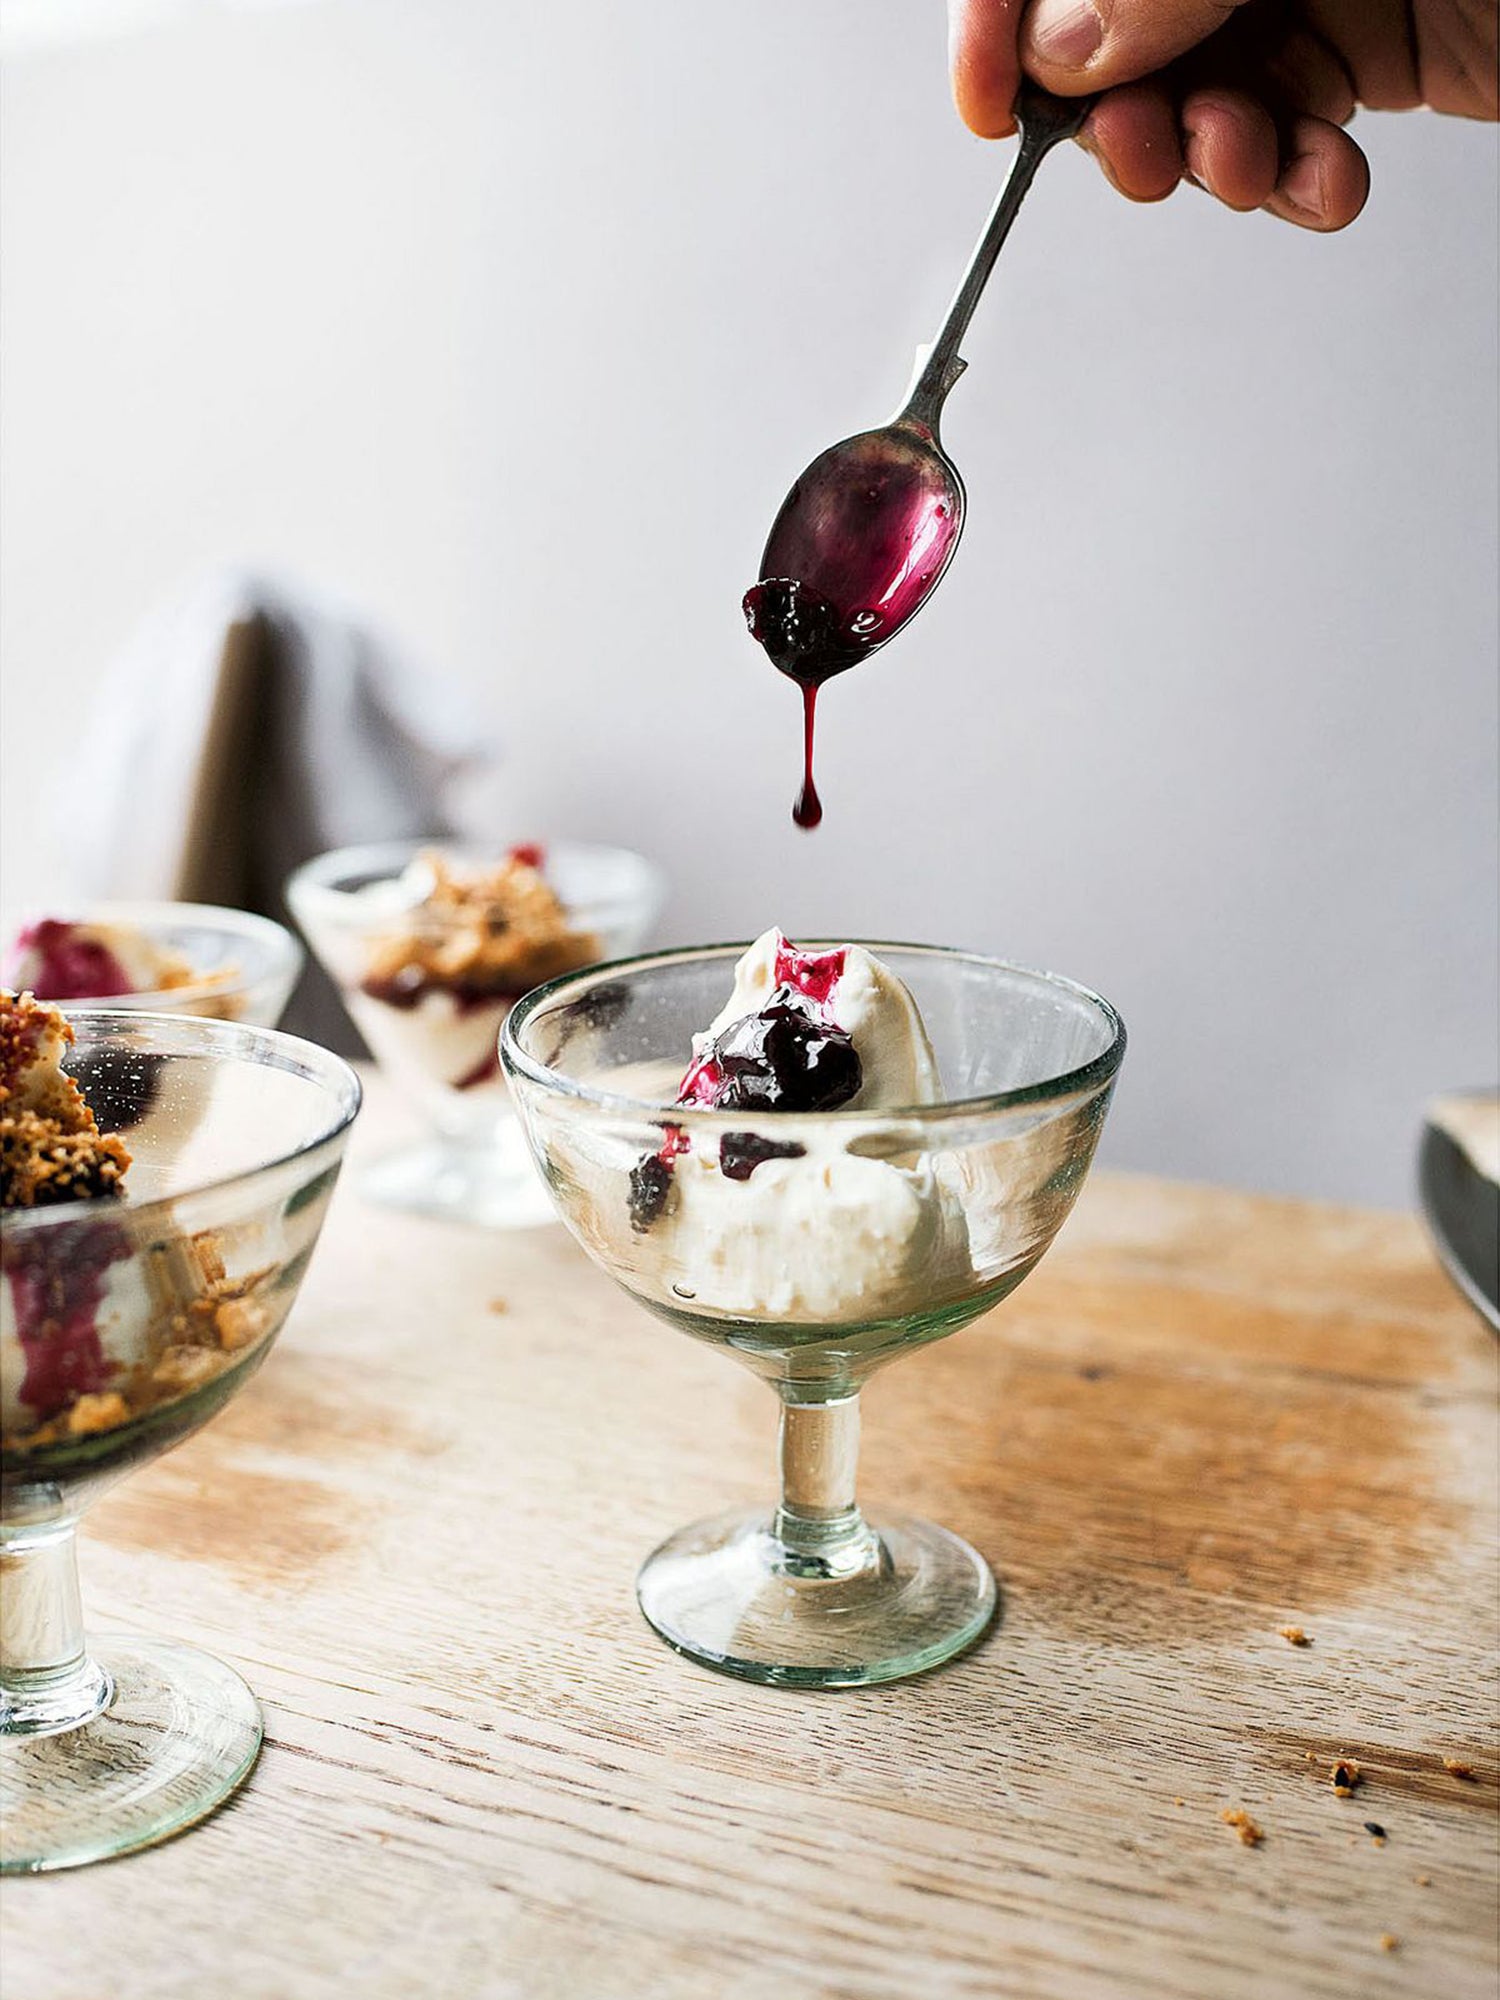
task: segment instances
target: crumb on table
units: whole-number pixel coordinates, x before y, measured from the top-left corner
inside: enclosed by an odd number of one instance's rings
[[[1450,1775],[1458,1779],[1471,1782],[1476,1780],[1476,1775],[1472,1766],[1466,1761],[1446,1756],[1443,1760],[1443,1768]]]
[[[1330,1782],[1336,1795],[1342,1797],[1350,1797],[1363,1781],[1360,1765],[1350,1757],[1340,1757],[1333,1764],[1330,1771]]]
[[[1383,1845],[1387,1837],[1385,1828],[1379,1823],[1370,1820],[1364,1822],[1364,1828],[1371,1836],[1375,1844]]]
[[[1300,1625],[1288,1624],[1278,1628],[1279,1635],[1289,1644],[1295,1647],[1304,1648],[1312,1644],[1311,1638]]]
[[[1251,1847],[1259,1845],[1264,1839],[1264,1831],[1251,1815],[1242,1808],[1226,1808],[1220,1813],[1221,1820],[1236,1831],[1237,1836],[1242,1844]]]
[[[1384,1952],[1391,1953],[1399,1949],[1401,1940],[1394,1934],[1388,1932],[1380,1934],[1379,1947]]]

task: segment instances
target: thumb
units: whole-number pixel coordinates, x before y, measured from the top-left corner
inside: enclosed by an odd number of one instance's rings
[[[1042,85],[1065,95],[1100,90],[1144,77],[1162,68],[1223,27],[1243,0],[1034,0],[1022,25],[1020,49],[1024,67]]]

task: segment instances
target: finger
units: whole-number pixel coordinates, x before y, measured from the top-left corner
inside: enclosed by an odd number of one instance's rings
[[[1361,213],[1370,189],[1368,161],[1352,138],[1338,126],[1316,118],[1295,118],[1287,134],[1286,161],[1272,193],[1262,205],[1279,218],[1316,231],[1331,232],[1347,226]]]
[[[1169,92],[1161,83],[1145,82],[1121,87],[1106,94],[1091,113],[1079,141],[1092,154],[1117,190],[1136,202],[1157,202],[1172,194],[1182,178],[1183,158],[1175,111]]]
[[[1045,87],[1065,95],[1102,89],[1138,79],[1168,64],[1223,27],[1244,0],[1033,0],[1021,26],[1020,51],[1023,68]]]
[[[1345,0],[1309,0],[1306,11],[1314,30],[1339,49],[1358,85],[1360,103],[1371,109],[1411,109],[1422,103],[1424,96],[1418,79],[1409,0],[1363,0],[1352,6]]]
[[[1012,109],[1019,81],[1018,23],[1025,0],[948,0],[950,72],[955,103],[964,122],[980,137],[1001,138],[1016,129]]]
[[[1241,92],[1219,89],[1194,90],[1184,101],[1181,113],[1184,157],[1188,173],[1201,186],[1231,208],[1243,212],[1263,207],[1276,189],[1281,168],[1276,126],[1266,108]]]
[[[1266,77],[1286,108],[1343,126],[1352,118],[1358,101],[1348,70],[1330,47],[1318,37],[1300,28],[1293,28],[1266,63]]]

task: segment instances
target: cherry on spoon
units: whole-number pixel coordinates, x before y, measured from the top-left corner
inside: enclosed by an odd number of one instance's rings
[[[1014,105],[1020,136],[1018,153],[933,344],[919,352],[914,382],[899,413],[883,427],[850,437],[822,452],[796,481],[774,519],[756,582],[743,599],[750,630],[776,667],[801,685],[804,705],[804,784],[792,815],[797,824],[811,829],[823,814],[812,776],[814,717],[818,687],[888,642],[928,600],[947,569],[962,531],[966,502],[961,476],[940,445],[939,420],[944,401],[966,366],[957,350],[1016,214],[1046,152],[1081,129],[1094,99],[1058,99],[1026,81]]]

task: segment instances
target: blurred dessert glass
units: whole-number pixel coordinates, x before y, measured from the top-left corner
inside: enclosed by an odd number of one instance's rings
[[[288,904],[382,1070],[427,1117],[431,1136],[367,1168],[358,1185],[371,1200],[416,1212],[499,1227],[529,1227],[555,1218],[532,1170],[500,1069],[497,1040],[509,1010],[524,992],[553,976],[639,949],[664,900],[664,879],[651,863],[627,849],[574,843],[487,848],[409,841],[336,851],[304,865],[287,884]]]
[[[4,996],[0,1109],[5,1207],[0,1244],[0,1870],[27,1873],[73,1866],[155,1843],[204,1816],[245,1778],[259,1750],[263,1724],[253,1695],[230,1667],[187,1646],[111,1634],[95,1648],[84,1643],[74,1537],[83,1510],[115,1480],[193,1433],[257,1371],[288,1314],[317,1240],[359,1100],[358,1078],[338,1056],[273,1031],[179,1016],[34,1008]]]
[[[66,906],[66,915],[48,913],[0,921],[5,946],[0,965],[0,983],[48,1002],[196,1015],[262,1026],[277,1024],[304,962],[301,945],[284,927],[263,916],[229,908],[173,902],[108,902]]]

